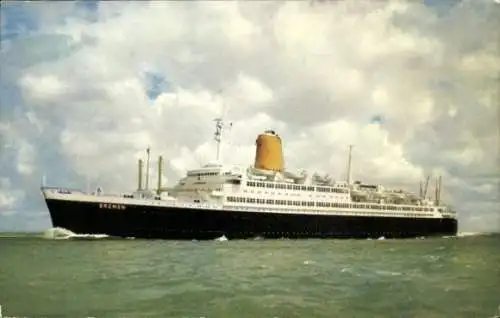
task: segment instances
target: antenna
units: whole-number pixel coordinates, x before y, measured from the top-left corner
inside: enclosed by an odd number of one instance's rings
[[[439,190],[440,179],[441,177],[439,176],[435,181],[435,205],[438,206],[439,206],[439,194],[440,188]]]
[[[423,199],[426,199],[428,191],[428,189],[430,178],[432,176],[428,175],[426,179],[426,180],[423,190]]]
[[[347,183],[350,184],[351,184],[351,171],[352,153],[352,149],[354,146],[352,144],[350,145],[349,146],[348,164],[347,169]]]
[[[41,188],[45,188],[46,186],[46,177],[45,172],[42,176],[41,181]]]
[[[217,118],[213,120],[216,122],[216,130],[214,134],[214,140],[216,141],[217,145],[216,156],[216,160],[219,161],[220,155],[220,148],[222,139],[222,135],[225,124],[222,118]],[[232,124],[233,123],[229,123],[230,128]]]
[[[219,160],[220,152],[220,146],[221,142],[223,125],[224,125],[222,118],[217,118],[213,120],[216,122],[216,131],[214,134],[214,139],[216,142],[217,143],[216,158],[217,162]]]
[[[442,181],[442,177],[440,174],[438,178],[437,189],[437,204],[438,206],[441,202],[441,197]]]
[[[143,176],[143,161],[144,160],[140,159],[138,161],[138,188],[137,186],[138,191],[139,191],[143,190],[142,186]]]
[[[222,102],[221,117],[215,118],[214,120],[216,123],[216,130],[214,134],[214,140],[215,140],[217,144],[216,153],[216,161],[219,161],[220,157],[220,150],[222,139],[223,131],[225,127],[226,129],[226,124],[224,118],[227,118],[228,109],[227,105],[223,96],[221,96]],[[223,89],[219,89],[219,93],[223,93]],[[232,127],[232,122],[229,122],[229,127]]]
[[[158,180],[157,195],[160,195],[162,190],[161,191],[162,186],[162,182],[163,166],[163,156],[160,155],[158,159]]]
[[[145,185],[145,189],[147,190],[149,189],[149,173],[150,155],[150,149],[149,145],[146,151],[147,153],[146,174]]]

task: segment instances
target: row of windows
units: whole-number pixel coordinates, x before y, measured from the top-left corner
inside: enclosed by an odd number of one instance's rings
[[[433,210],[430,208],[423,208],[403,207],[391,205],[373,205],[353,203],[320,202],[305,201],[283,200],[264,199],[256,198],[249,198],[228,196],[227,199],[228,202],[251,203],[265,204],[286,205],[292,206],[315,207],[313,206],[320,207],[347,208],[368,209],[378,210],[401,211],[421,211],[430,212]]]
[[[227,197],[227,201],[231,202],[248,203],[270,204],[282,205],[299,206],[310,206],[315,207],[314,202],[299,201],[287,200],[280,200],[266,199],[254,198],[232,197]]]
[[[191,188],[180,188],[175,191],[182,192],[188,192],[205,191],[222,191],[222,185],[220,185],[215,187],[209,188],[203,188],[199,187]]]
[[[201,173],[191,172],[186,175],[191,176],[199,177],[210,176],[216,176],[220,174],[217,172],[207,172]]]
[[[348,193],[347,189],[329,187],[313,186],[298,185],[292,184],[274,183],[260,182],[248,181],[246,186],[255,187],[267,188],[278,189],[284,189],[291,190],[308,191],[327,192],[344,193]]]

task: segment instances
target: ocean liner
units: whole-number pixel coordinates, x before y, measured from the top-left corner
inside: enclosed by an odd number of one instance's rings
[[[217,160],[190,171],[171,188],[162,187],[163,161],[162,155],[158,159],[158,184],[156,189],[149,188],[149,175],[150,155],[148,147],[144,187],[143,159],[138,160],[138,187],[134,192],[123,194],[106,194],[99,188],[94,192],[42,186],[41,190],[50,214],[53,226],[67,229],[79,234],[106,234],[110,236],[161,239],[213,239],[224,237],[229,239],[268,238],[404,238],[435,236],[454,236],[457,232],[457,216],[452,207],[440,201],[441,177],[436,182],[435,199],[427,198],[428,179],[418,195],[401,190],[388,189],[382,185],[351,181],[351,145],[348,154],[346,180],[337,180],[315,173],[309,176],[304,170],[296,173],[285,170],[281,137],[274,131],[268,130],[258,135],[256,142],[255,163],[249,167],[219,163],[219,155],[221,138],[224,122],[217,118],[215,137],[217,144]]]

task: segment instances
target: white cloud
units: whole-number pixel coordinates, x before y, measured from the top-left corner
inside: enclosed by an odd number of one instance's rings
[[[20,174],[24,175],[28,175],[32,174],[34,170],[33,161],[35,154],[35,150],[32,145],[25,141],[21,141],[18,145],[19,147],[17,151],[18,155],[17,162],[17,169]]]
[[[49,74],[43,76],[39,76],[28,74],[20,80],[20,85],[30,92],[31,98],[38,100],[48,100],[59,97],[67,88],[57,77]]]
[[[17,203],[23,198],[24,194],[22,190],[16,189],[12,189],[11,183],[9,179],[0,176],[0,216],[5,215],[10,215],[15,214],[14,209]]]
[[[239,104],[247,100],[246,106],[260,106],[268,104],[272,101],[273,95],[272,90],[263,83],[256,79],[244,74],[239,74],[236,81],[234,85],[229,87],[228,89],[224,91],[225,95],[230,95],[231,104]]]
[[[29,10],[41,21],[43,37],[35,35],[18,43],[14,39],[3,53],[2,65],[9,68],[1,80],[17,83],[23,97],[17,112],[2,113],[0,124],[8,138],[8,151],[0,155],[1,168],[18,172],[12,189],[24,189],[26,184],[36,184],[39,169],[55,175],[58,183],[73,174],[79,184],[89,175],[93,184],[102,183],[106,189],[126,190],[136,186],[136,161],[150,145],[155,158],[161,152],[166,160],[165,176],[171,184],[187,170],[215,158],[212,119],[223,114],[234,124],[225,139],[223,159],[245,165],[253,164],[255,137],[266,129],[274,129],[283,137],[286,167],[330,174],[336,178],[344,178],[348,144],[355,144],[353,178],[416,189],[420,179],[433,172],[443,174],[446,188],[443,195],[463,214],[463,222],[479,227],[483,214],[463,205],[498,200],[500,173],[498,169],[499,121],[497,112],[500,52],[494,44],[498,34],[499,11],[493,8],[485,15],[478,4],[470,3],[455,7],[443,17],[419,3],[364,1],[356,4],[340,1],[319,3],[299,2],[174,2],[100,3],[96,23],[83,19],[84,15],[72,6],[63,6],[67,16],[64,24],[48,11]],[[165,77],[172,86],[150,102],[146,93],[144,71],[153,71]],[[485,212],[484,220],[491,223],[495,217]],[[380,123],[371,123],[374,116],[380,116]]]

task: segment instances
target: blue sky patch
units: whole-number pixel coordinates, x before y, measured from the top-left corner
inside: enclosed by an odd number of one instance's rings
[[[79,1],[75,1],[75,8],[83,13],[83,18],[87,20],[87,21],[96,22],[98,19],[98,17],[99,1],[93,0],[77,0]]]
[[[438,14],[440,16],[446,15],[448,13],[457,5],[461,2],[463,1],[459,0],[424,0],[424,4],[429,7],[435,10]]]
[[[0,38],[2,42],[5,41],[15,39],[27,33],[34,31],[38,28],[38,24],[37,20],[32,16],[33,11],[30,11],[28,7],[31,4],[20,2],[9,2],[2,4],[1,11],[2,27],[0,32],[1,36]]]
[[[151,71],[144,72],[145,80],[145,89],[148,96],[151,101],[154,101],[161,93],[166,92],[171,90],[171,84],[167,81],[165,76],[157,72]]]

